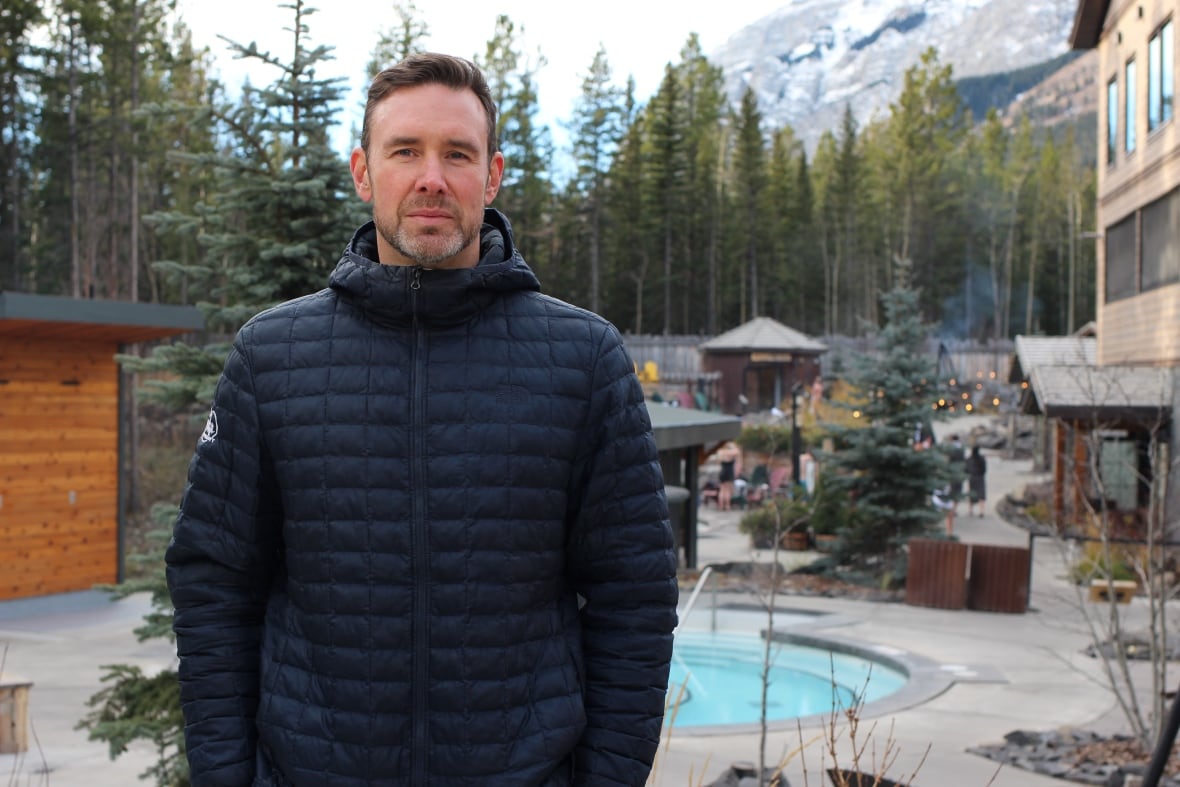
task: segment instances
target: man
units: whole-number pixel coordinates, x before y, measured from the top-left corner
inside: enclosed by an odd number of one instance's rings
[[[985,458],[982,454],[978,445],[972,445],[970,453],[965,462],[965,468],[968,484],[968,515],[975,513],[975,505],[979,505],[978,516],[982,517],[985,512],[986,498],[986,483],[987,463]]]
[[[377,75],[369,90],[360,145],[350,159],[356,192],[372,205],[374,221],[357,231],[324,290],[263,312],[243,327],[226,362],[208,425],[199,442],[167,557],[193,786],[497,785],[643,785],[658,745],[676,614],[676,563],[660,467],[640,386],[616,330],[597,316],[540,294],[538,281],[514,247],[508,220],[489,206],[499,187],[505,161],[496,146],[495,107],[480,71],[466,60],[434,54],[413,57]]]

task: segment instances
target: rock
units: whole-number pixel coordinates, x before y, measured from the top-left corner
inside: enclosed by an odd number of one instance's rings
[[[1006,744],[1017,746],[1033,746],[1042,744],[1045,739],[1045,734],[1040,732],[1020,730],[1016,730],[1004,736]]]
[[[1046,760],[1032,763],[1033,771],[1057,778],[1065,778],[1065,775],[1071,771],[1071,767],[1068,765],[1056,760]]]
[[[710,783],[707,787],[758,787],[757,768],[751,761],[739,761],[731,764],[730,768],[717,779]],[[790,787],[789,783],[783,776],[777,783],[781,787]],[[770,773],[768,768],[767,776],[769,779]]]

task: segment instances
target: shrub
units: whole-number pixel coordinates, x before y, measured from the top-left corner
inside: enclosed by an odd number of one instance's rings
[[[1131,566],[1120,560],[1105,561],[1100,555],[1085,555],[1071,567],[1071,577],[1076,584],[1087,584],[1093,579],[1118,581],[1125,580],[1137,580],[1137,574]]]
[[[768,455],[781,454],[789,454],[791,450],[791,437],[792,431],[789,425],[773,424],[754,424],[744,426],[736,441],[744,450]]]
[[[771,503],[744,513],[739,523],[740,532],[749,535],[756,546],[763,547],[773,545],[775,539],[788,532],[806,529],[810,523],[811,509],[807,502],[801,499],[775,498]]]

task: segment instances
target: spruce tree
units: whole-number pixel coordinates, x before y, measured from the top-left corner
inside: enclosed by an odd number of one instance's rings
[[[929,426],[940,387],[935,360],[925,352],[926,331],[918,315],[919,292],[909,284],[909,263],[901,260],[894,271],[898,284],[881,298],[886,322],[874,337],[874,351],[852,357],[846,380],[856,393],[855,406],[861,426],[832,428],[837,448],[826,460],[829,481],[849,500],[854,513],[836,556],[838,561],[881,580],[900,579],[901,568],[897,560],[908,538],[932,534],[942,515],[931,504],[931,493],[948,482],[950,469],[942,451],[915,447],[915,431]]]
[[[588,71],[582,78],[582,93],[575,107],[571,127],[573,154],[577,168],[575,176],[577,189],[584,207],[589,245],[589,290],[587,304],[592,311],[601,312],[602,240],[605,222],[603,201],[609,158],[615,153],[622,135],[621,122],[623,113],[622,91],[612,84],[611,70],[605,50],[600,46]]]
[[[317,78],[315,65],[329,57],[330,48],[309,46],[307,19],[314,11],[297,0],[291,5],[293,53],[289,62],[251,46],[230,43],[236,53],[276,67],[279,77],[261,90],[245,85],[238,105],[217,112],[217,125],[225,133],[220,151],[188,155],[189,162],[210,173],[214,184],[191,214],[165,213],[153,217],[160,230],[189,235],[200,247],[201,259],[191,262],[161,261],[158,266],[167,275],[186,279],[191,289],[205,293],[207,299],[196,304],[204,311],[211,341],[202,347],[178,342],[158,348],[150,358],[122,357],[126,369],[160,372],[158,385],[144,392],[146,397],[177,411],[197,415],[207,408],[232,336],[246,319],[274,303],[320,289],[356,226],[364,220],[363,204],[353,198],[347,163],[330,149],[330,130],[336,122],[343,91],[338,81]],[[91,698],[91,712],[79,723],[95,739],[107,741],[115,758],[135,739],[153,742],[160,756],[144,775],[161,787],[183,787],[189,784],[175,671],[171,669],[150,677],[127,665],[106,665],[103,680],[106,687]],[[154,609],[137,632],[140,638],[171,637],[171,608],[164,577],[163,538],[158,551],[144,557],[151,567],[137,582],[114,589],[116,597],[140,590],[150,591]],[[164,512],[157,520],[163,537],[174,516]]]

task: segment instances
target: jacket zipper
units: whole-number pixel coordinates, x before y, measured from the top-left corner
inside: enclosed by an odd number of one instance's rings
[[[411,440],[411,562],[413,579],[412,662],[413,667],[412,684],[412,785],[426,785],[429,770],[428,753],[428,716],[429,644],[428,639],[429,573],[426,518],[427,497],[426,486],[427,481],[425,435],[426,336],[419,323],[417,293],[421,288],[421,267],[414,267],[410,284],[412,311],[412,346],[410,416]]]

